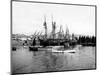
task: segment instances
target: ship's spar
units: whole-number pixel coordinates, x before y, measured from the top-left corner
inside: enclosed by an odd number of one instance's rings
[[[62,24],[60,27],[60,29],[57,33],[56,30],[56,26],[57,28],[56,23],[53,19],[53,16],[51,16],[52,20],[52,31],[51,31],[49,39],[67,39],[65,38],[69,39],[69,31],[67,26],[65,35],[64,36],[64,32],[62,28]],[[44,21],[43,25],[45,30],[45,39],[47,39],[48,35],[46,34],[48,34],[47,30],[48,32],[47,22],[46,21],[46,17],[44,15]],[[57,37],[55,36],[58,35]]]

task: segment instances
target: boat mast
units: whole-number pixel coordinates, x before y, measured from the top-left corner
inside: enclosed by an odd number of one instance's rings
[[[44,15],[44,21],[43,25],[45,29],[45,40],[47,37],[47,28],[46,17]]]
[[[56,22],[53,21],[53,15],[52,18],[52,35],[54,40],[55,38],[55,34],[56,26]]]
[[[69,38],[69,30],[68,27],[66,27],[65,39],[68,39],[69,40],[70,38]],[[67,26],[67,25],[66,25]]]

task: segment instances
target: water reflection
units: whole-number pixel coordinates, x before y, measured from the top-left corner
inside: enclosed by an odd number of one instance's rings
[[[81,50],[78,49],[76,53],[66,53],[68,52],[62,53],[53,53],[49,51],[40,51],[32,52],[34,51],[29,51],[28,47],[20,47],[18,50],[14,51],[12,51],[12,68],[13,72],[18,73],[23,73],[38,72],[56,71],[63,70],[68,70],[83,69],[88,69],[95,68],[95,48],[93,47],[84,47],[80,48]]]

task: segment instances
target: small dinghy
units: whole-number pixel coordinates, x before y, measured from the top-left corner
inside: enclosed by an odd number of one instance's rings
[[[65,52],[70,53],[75,53],[77,51],[74,49],[64,49],[64,47],[62,46],[56,46],[52,48],[52,52],[57,53],[67,53]]]

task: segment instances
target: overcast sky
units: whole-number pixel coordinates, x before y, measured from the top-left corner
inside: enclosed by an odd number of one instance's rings
[[[32,34],[36,31],[44,32],[43,21],[44,23],[44,16],[46,16],[47,23],[48,29],[48,33],[52,32],[51,31],[52,25],[51,26],[52,18],[51,18],[53,15],[53,20],[56,21],[57,28],[56,33],[59,29],[61,24],[63,27],[64,32],[68,26],[70,34],[75,33],[73,34],[90,35],[95,35],[95,7],[85,6],[66,5],[56,4],[51,4],[37,3],[21,2],[17,2],[13,1],[12,6],[12,30],[14,34],[20,33],[21,34]]]

